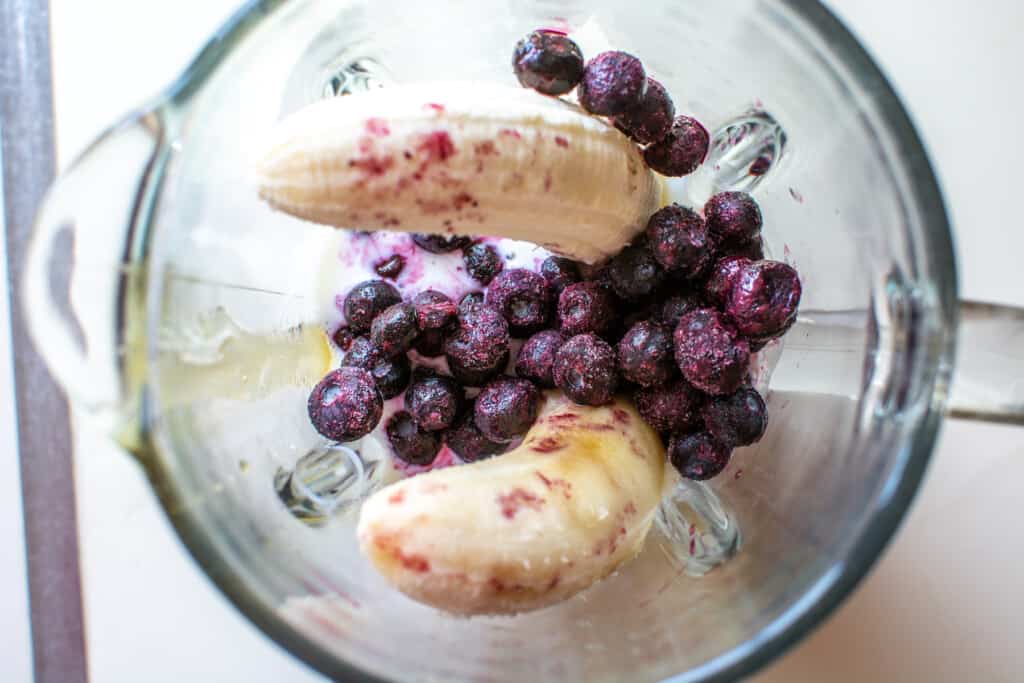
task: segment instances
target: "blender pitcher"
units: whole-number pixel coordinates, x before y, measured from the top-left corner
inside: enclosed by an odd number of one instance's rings
[[[40,210],[24,282],[32,336],[74,404],[138,459],[186,546],[224,593],[270,636],[314,667],[338,680],[725,680],[750,673],[807,633],[857,584],[891,537],[919,484],[943,414],[1022,423],[1024,391],[1006,379],[1022,366],[1004,347],[1024,319],[1012,310],[958,302],[950,231],[939,190],[918,136],[886,80],[848,32],[815,0],[654,0],[639,4],[575,0],[456,0],[442,4],[392,0],[260,0],[241,8],[166,93],[104,134],[54,185]],[[670,183],[673,199],[695,207],[723,188],[752,191],[765,211],[767,250],[799,267],[805,290],[799,320],[782,344],[759,358],[758,377],[772,417],[762,442],[737,451],[728,472],[706,484],[684,483],[665,501],[642,556],[582,594],[557,606],[511,618],[459,619],[410,601],[383,582],[358,553],[354,530],[360,501],[389,477],[385,454],[329,445],[310,427],[305,408],[308,391],[335,363],[324,326],[342,233],[273,213],[259,201],[250,170],[265,134],[280,118],[312,101],[395,84],[439,79],[514,82],[508,59],[518,37],[541,26],[565,26],[590,56],[599,40],[639,56],[675,97],[678,110],[701,120],[714,134],[710,158],[695,176]],[[949,395],[959,317],[963,357],[956,392]]]

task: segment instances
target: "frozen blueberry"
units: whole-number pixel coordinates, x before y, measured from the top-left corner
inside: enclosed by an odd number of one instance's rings
[[[568,285],[559,297],[557,314],[560,328],[563,334],[570,336],[591,332],[599,335],[607,332],[615,324],[617,313],[614,297],[609,291],[596,282],[585,282]]]
[[[475,418],[475,405],[470,405],[457,419],[454,425],[444,432],[443,438],[448,447],[460,457],[464,462],[473,462],[491,457],[504,452],[508,446],[503,443],[495,442],[487,438],[476,425]]]
[[[336,330],[332,336],[332,340],[337,347],[343,351],[348,351],[356,337],[350,327],[346,326],[341,326]]]
[[[378,260],[374,265],[374,270],[380,277],[394,280],[398,277],[404,268],[405,264],[405,258],[399,254],[393,254],[392,256]]]
[[[496,442],[509,442],[526,433],[536,420],[540,403],[540,392],[532,382],[521,378],[499,377],[488,383],[476,398],[474,411],[476,425],[487,438]]]
[[[357,284],[346,296],[343,303],[343,311],[349,326],[354,333],[360,334],[369,331],[375,317],[389,307],[401,301],[401,296],[394,286],[382,280],[370,280]]]
[[[724,306],[729,297],[734,284],[741,270],[750,264],[751,260],[737,256],[728,256],[717,261],[712,268],[705,286],[705,296],[708,301],[720,307]]]
[[[413,349],[420,355],[426,358],[434,358],[444,355],[444,345],[448,332],[443,329],[428,329],[420,332],[413,343]]]
[[[741,268],[735,278],[725,305],[725,312],[741,334],[760,341],[774,338],[784,334],[795,321],[802,291],[798,272],[786,263],[765,260],[750,263]]]
[[[436,431],[445,429],[453,423],[463,405],[464,399],[464,391],[452,377],[444,376],[425,368],[417,368],[404,398],[405,407],[420,427],[428,431]]]
[[[438,254],[447,253],[461,249],[469,244],[471,241],[469,237],[459,236],[446,236],[431,234],[413,233],[412,238],[415,244],[428,252]]]
[[[541,275],[548,281],[554,297],[558,297],[567,286],[580,281],[581,276],[578,264],[570,259],[562,257],[552,256],[543,261],[540,268]]]
[[[701,407],[705,400],[704,395],[682,379],[678,379],[668,384],[639,389],[634,395],[634,401],[639,413],[650,426],[661,434],[667,434],[687,431],[699,426],[701,419]]]
[[[353,367],[341,367],[325,376],[315,387],[309,397],[307,405],[309,416],[314,427],[321,435],[338,442],[354,441],[370,433],[381,419],[383,408],[383,400],[370,374],[364,369]]]
[[[417,324],[417,314],[416,307],[410,303],[399,303],[391,306],[379,314],[374,320],[371,327],[370,340],[387,356],[394,356],[405,353],[411,346],[419,331]]]
[[[672,334],[660,324],[650,321],[643,321],[637,323],[630,328],[619,342],[617,347],[619,368],[624,378],[636,384],[646,387],[662,385],[676,374]]]
[[[667,451],[670,461],[684,478],[701,481],[712,478],[725,469],[731,456],[731,448],[723,444],[706,432],[697,432],[683,435],[674,435],[670,438]]]
[[[630,301],[624,313],[620,318],[620,323],[614,333],[604,336],[608,339],[614,338],[617,343],[635,324],[648,320],[657,321],[659,307],[656,294],[653,295]]]
[[[759,352],[765,348],[772,340],[748,340],[750,348],[751,354]]]
[[[756,201],[747,193],[736,191],[729,191],[713,195],[704,206],[704,213],[708,231],[714,240],[722,244],[746,244],[760,236],[762,225],[762,214]]]
[[[521,85],[548,95],[560,95],[570,92],[580,81],[583,75],[584,63],[582,52],[576,43],[564,35],[552,31],[538,30],[530,33],[516,44],[513,55],[513,65],[514,71]]]
[[[387,423],[385,428],[387,436],[396,456],[403,461],[410,464],[423,466],[429,464],[433,461],[441,447],[440,433],[422,430],[409,412],[399,411],[393,415]]]
[[[705,405],[703,411],[704,424],[708,432],[720,442],[731,447],[746,446],[759,441],[763,435],[767,426],[767,410],[764,400],[757,391],[749,387],[745,387],[728,396],[715,398]]]
[[[362,336],[354,338],[348,350],[343,359],[341,366],[357,367],[368,370],[379,360],[384,356],[381,350],[375,346],[367,336]]]
[[[644,153],[645,162],[653,170],[666,176],[677,177],[688,175],[697,169],[703,162],[709,149],[710,137],[704,126],[694,119],[684,116],[676,118],[668,135],[658,142],[647,147]]]
[[[558,349],[565,343],[565,337],[556,330],[544,330],[532,336],[523,344],[516,360],[515,371],[517,375],[534,382],[544,388],[554,388],[553,369],[554,359]]]
[[[609,264],[605,263],[597,270],[592,273],[590,277],[583,278],[588,282],[592,282],[600,286],[613,295],[613,300],[618,302],[618,297],[614,293],[611,276],[609,270]]]
[[[695,277],[704,271],[711,262],[713,248],[708,236],[704,221],[695,211],[677,204],[672,204],[657,211],[649,219],[646,230],[649,247],[654,257],[661,266],[670,271],[679,271],[685,277]]]
[[[482,243],[476,243],[467,247],[463,251],[463,258],[467,272],[473,279],[485,285],[489,284],[504,269],[504,261],[497,251],[493,246]]]
[[[369,338],[363,336],[355,339],[342,362],[342,367],[356,367],[366,370],[371,374],[378,389],[385,400],[393,398],[403,392],[410,381],[411,369],[408,358],[402,354],[390,357],[385,354],[371,342]]]
[[[609,344],[593,334],[582,334],[573,337],[563,344],[556,354],[553,370],[553,375],[556,385],[573,401],[579,404],[600,406],[611,402],[618,385],[618,377],[615,351]]]
[[[702,308],[694,310],[682,317],[674,333],[675,355],[677,363],[684,377],[695,387],[712,395],[723,395],[732,393],[740,387],[747,376],[749,361],[749,347],[747,342],[737,337],[726,325],[721,314],[713,309]]]
[[[587,63],[577,92],[580,103],[587,111],[593,114],[609,116],[621,115],[638,107],[646,94],[648,81],[643,65],[639,59],[627,53],[619,51],[610,51],[599,54]]]
[[[377,387],[385,400],[393,398],[401,394],[408,386],[411,375],[411,366],[408,358],[404,354],[389,358],[383,358],[368,370],[373,377]]]
[[[693,294],[678,294],[663,300],[660,305],[658,312],[658,317],[662,324],[670,330],[674,330],[682,316],[700,306],[697,299]]]
[[[650,294],[659,286],[663,279],[664,272],[648,249],[643,246],[628,246],[612,259],[607,268],[607,272],[610,283],[615,293],[625,300],[635,300]]]
[[[486,304],[469,304],[459,310],[457,327],[446,340],[444,350],[452,375],[461,383],[468,386],[481,386],[504,370],[509,358],[509,326],[499,310]]]
[[[647,91],[639,106],[613,118],[613,123],[633,140],[644,145],[654,143],[664,138],[672,127],[675,114],[675,107],[667,91],[661,83],[652,78],[647,77]]]
[[[470,292],[464,295],[460,300],[457,307],[457,313],[461,314],[464,309],[474,304],[483,304],[485,299],[484,293],[479,291],[474,292]]]
[[[495,277],[486,290],[485,303],[501,311],[508,323],[511,335],[515,337],[525,337],[545,327],[550,314],[550,288],[546,280],[537,273],[523,268],[505,271]]]
[[[434,290],[426,290],[416,295],[413,299],[413,304],[416,308],[417,318],[417,325],[420,331],[413,343],[413,347],[420,355],[430,358],[443,355],[444,340],[454,327],[457,308],[450,298],[442,293]]]
[[[740,244],[718,245],[718,252],[719,256],[740,256],[753,261],[763,260],[765,255],[762,237],[758,237],[748,242]]]
[[[605,270],[605,264],[601,263],[589,264],[581,262],[577,262],[577,268],[583,281],[597,281],[602,278]]]
[[[454,321],[456,313],[456,306],[452,300],[444,294],[435,290],[426,290],[419,293],[413,298],[412,303],[415,308],[418,328],[422,330],[439,330],[445,328]]]

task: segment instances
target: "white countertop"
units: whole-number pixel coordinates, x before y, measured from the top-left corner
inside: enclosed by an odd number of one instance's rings
[[[855,595],[813,636],[754,679],[759,683],[893,680],[1018,681],[1024,655],[1017,641],[1022,628],[1024,539],[1016,523],[1019,482],[1024,476],[1022,432],[1006,427],[950,422],[945,428],[922,492],[893,544]],[[962,289],[965,297],[1024,305],[1024,280],[1008,276],[1018,272],[1024,241],[1014,187],[1024,150],[1018,119],[1024,105],[1018,71],[1024,63],[1024,6],[1014,1],[890,0],[883,5],[876,0],[834,0],[830,3],[864,41],[893,80],[920,127],[940,175],[958,234]],[[173,534],[135,465],[96,434],[78,433],[76,468],[91,679],[99,683],[322,681],[244,621],[201,574]],[[134,2],[130,0],[51,0],[59,160],[64,166],[103,127],[165,85],[237,4],[236,0],[180,0],[174,3]],[[16,616],[24,610],[24,593],[14,595],[0,618],[4,681],[28,680],[27,632]],[[0,491],[0,541],[16,537],[17,486]],[[18,555],[0,561],[0,576],[18,583]],[[0,409],[0,435],[12,436],[10,401]],[[0,487],[18,480],[8,462],[0,470]],[[7,385],[8,366],[0,367],[0,385]]]

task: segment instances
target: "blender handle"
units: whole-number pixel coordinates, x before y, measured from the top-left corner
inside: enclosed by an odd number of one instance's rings
[[[140,336],[132,332],[139,319],[130,309],[141,301],[145,258],[137,231],[146,219],[139,214],[165,157],[165,126],[158,110],[149,110],[130,117],[100,136],[54,183],[40,205],[26,258],[23,285],[23,302],[29,333],[49,368],[75,406],[106,422],[114,435],[133,422],[136,392],[131,385],[142,375],[130,370],[142,352]]]
[[[1020,425],[1024,426],[1024,309],[970,301],[961,301],[959,333],[956,356],[955,374],[946,408],[950,417]]]

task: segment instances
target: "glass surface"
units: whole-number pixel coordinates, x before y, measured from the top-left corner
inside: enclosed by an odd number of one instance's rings
[[[130,227],[124,251],[78,243],[81,254],[105,252],[120,269],[98,269],[97,288],[118,292],[116,309],[95,314],[117,323],[107,347],[116,359],[118,387],[102,372],[89,389],[95,404],[116,403],[122,441],[138,453],[176,526],[199,561],[234,601],[275,638],[318,668],[345,681],[363,674],[398,680],[701,680],[747,673],[805,633],[857,582],[886,543],[916,488],[935,435],[949,374],[955,316],[955,278],[945,214],[921,146],[888,86],[846,32],[814,2],[753,0],[623,3],[556,0],[427,3],[290,1],[252,3],[212,44],[154,112],[112,132],[70,177],[120,161],[131,177],[119,182],[133,201],[115,209]],[[679,112],[694,115],[718,134],[714,160],[687,182],[672,181],[673,198],[695,206],[724,186],[750,188],[764,208],[768,252],[797,266],[805,285],[800,320],[779,348],[761,355],[760,380],[768,395],[770,426],[761,443],[738,451],[728,472],[708,484],[678,489],[639,558],[580,596],[552,608],[512,618],[454,618],[408,600],[385,584],[358,552],[353,531],[360,498],[388,477],[380,454],[326,448],[306,418],[305,397],[331,360],[319,330],[334,295],[326,285],[341,244],[339,233],[269,212],[258,199],[250,169],[265,134],[281,117],[316,99],[390,84],[442,79],[492,80],[514,85],[509,56],[517,37],[538,26],[569,27],[589,56],[608,46],[636,53],[673,95]],[[67,188],[60,203],[91,202]],[[42,341],[48,356],[78,357]],[[79,319],[87,335],[102,324]]]

